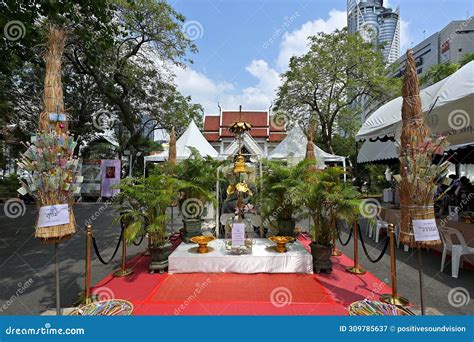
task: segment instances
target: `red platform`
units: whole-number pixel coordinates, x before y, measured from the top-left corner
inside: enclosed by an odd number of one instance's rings
[[[135,306],[134,315],[346,315],[348,304],[365,298],[378,299],[379,294],[390,293],[390,289],[385,283],[368,272],[364,275],[358,276],[345,272],[345,268],[353,265],[353,261],[345,255],[333,258],[334,265],[332,274],[311,275],[291,274],[232,274],[228,273],[210,274],[200,273],[167,275],[169,274],[148,274],[149,257],[139,255],[126,266],[135,269],[133,274],[123,278],[115,278],[110,275],[98,283],[93,290],[102,300],[110,297],[130,300]],[[310,241],[301,241],[308,246]]]

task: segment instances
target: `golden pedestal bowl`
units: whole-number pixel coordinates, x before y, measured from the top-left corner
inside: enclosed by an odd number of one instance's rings
[[[199,246],[197,250],[198,253],[207,253],[209,252],[209,248],[207,245],[207,244],[215,239],[215,237],[211,236],[195,236],[190,239],[190,241],[198,244]]]
[[[287,252],[286,243],[290,242],[294,240],[294,238],[289,236],[271,236],[273,237],[269,237],[268,239],[273,242],[276,243],[275,250],[275,251],[279,253],[283,253]]]

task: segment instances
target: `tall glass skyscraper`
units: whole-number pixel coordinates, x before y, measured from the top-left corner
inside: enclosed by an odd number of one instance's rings
[[[383,47],[383,55],[388,65],[397,60],[400,54],[400,20],[398,7],[394,12],[391,8],[385,8],[383,5],[383,0],[347,0],[347,18],[348,32],[351,33],[359,32],[366,40],[371,41]]]

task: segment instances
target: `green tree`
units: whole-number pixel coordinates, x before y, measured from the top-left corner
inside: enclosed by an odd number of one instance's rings
[[[433,65],[420,79],[420,84],[425,85],[430,85],[438,82],[454,73],[462,67],[470,62],[474,60],[474,54],[470,53],[465,53],[458,63],[453,63],[449,62]]]
[[[290,61],[289,70],[282,74],[283,82],[278,91],[276,105],[276,109],[287,112],[290,120],[293,124],[299,124],[305,129],[314,125],[321,140],[328,151],[333,153],[332,138],[337,128],[338,120],[343,114],[349,114],[355,119],[358,114],[356,102],[365,102],[367,106],[372,107],[385,102],[393,96],[393,82],[387,78],[382,54],[369,43],[365,42],[359,34],[348,34],[346,28],[329,34],[320,33],[310,38],[309,51],[304,55],[297,57],[292,57]]]
[[[185,126],[191,119],[201,117],[201,108],[179,93],[173,83],[173,76],[169,69],[170,65],[183,65],[188,62],[187,53],[196,51],[196,46],[181,32],[185,18],[164,1],[142,0],[133,1],[117,0],[102,1],[86,0],[78,1],[58,0],[54,1],[24,0],[20,1],[5,1],[0,4],[0,23],[3,30],[8,23],[18,21],[23,35],[19,40],[3,39],[0,43],[0,51],[6,62],[0,66],[0,94],[0,110],[3,118],[9,115],[7,122],[23,123],[22,128],[31,134],[36,128],[36,119],[40,109],[44,68],[41,43],[44,39],[43,32],[46,25],[53,24],[68,29],[68,38],[63,65],[63,80],[66,108],[72,122],[70,126],[73,133],[84,137],[98,130],[92,124],[95,113],[105,111],[113,114],[121,124],[115,127],[122,150],[132,147],[137,149],[145,143],[146,133],[150,134],[157,127]]]
[[[443,63],[437,64],[432,66],[420,79],[420,84],[425,85],[430,85],[438,82],[445,78],[454,73],[459,69],[460,65],[456,63]]]

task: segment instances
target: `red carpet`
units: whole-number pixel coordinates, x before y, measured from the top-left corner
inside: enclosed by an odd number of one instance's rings
[[[259,303],[269,303],[277,300],[280,293],[282,301],[286,300],[296,303],[333,303],[324,289],[312,275],[284,274],[211,274],[196,273],[192,274],[174,274],[167,277],[152,296],[151,302],[180,302],[195,292],[199,292],[199,302],[219,302],[232,303],[236,302]]]
[[[347,306],[354,301],[366,298],[376,299],[380,293],[389,293],[391,288],[368,272],[360,277],[345,272],[345,268],[352,265],[352,260],[346,256],[332,258],[334,263],[332,275],[266,274],[175,274],[148,274],[149,257],[138,256],[130,261],[127,266],[135,269],[133,274],[123,278],[106,277],[94,287],[94,292],[104,299],[113,297],[131,301],[135,305],[134,315],[347,315]],[[307,245],[310,241],[300,241]]]

